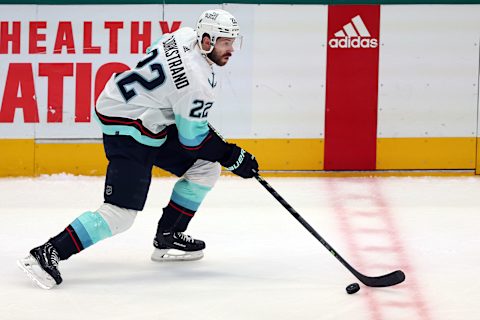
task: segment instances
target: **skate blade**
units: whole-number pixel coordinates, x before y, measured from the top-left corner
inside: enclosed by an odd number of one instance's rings
[[[150,260],[158,262],[182,261],[192,261],[199,260],[204,257],[203,250],[187,252],[188,251],[183,251],[172,249],[159,249],[155,248]]]
[[[24,271],[27,276],[29,277],[32,282],[40,288],[48,290],[54,287],[56,283],[53,278],[44,271],[37,265],[39,274],[33,270],[33,263],[29,262],[29,258],[34,259],[33,257],[29,256],[28,258],[22,259],[17,260],[17,265],[20,269]]]

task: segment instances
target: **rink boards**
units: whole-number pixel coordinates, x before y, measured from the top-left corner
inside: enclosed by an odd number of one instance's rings
[[[389,5],[351,6],[224,4],[239,20],[244,38],[242,50],[236,53],[226,68],[217,69],[218,83],[217,101],[210,115],[211,121],[225,137],[240,144],[257,156],[263,170],[404,170],[451,169],[474,170],[480,167],[478,159],[478,97],[480,46],[480,5]],[[33,175],[61,172],[96,175],[105,173],[105,164],[99,127],[90,117],[95,100],[109,76],[135,64],[149,44],[162,34],[183,26],[194,26],[199,13],[213,5],[85,5],[57,6],[35,5],[0,5],[0,102],[0,175]]]

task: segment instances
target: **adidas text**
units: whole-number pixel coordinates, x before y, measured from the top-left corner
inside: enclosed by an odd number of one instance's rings
[[[342,38],[334,38],[329,40],[329,46],[332,48],[377,48],[378,46],[378,40],[374,38],[349,37],[346,37]]]

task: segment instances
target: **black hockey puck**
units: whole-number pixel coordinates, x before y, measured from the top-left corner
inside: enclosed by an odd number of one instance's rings
[[[360,289],[360,287],[358,283],[353,283],[349,285],[346,288],[347,293],[349,294],[353,294],[359,291]]]

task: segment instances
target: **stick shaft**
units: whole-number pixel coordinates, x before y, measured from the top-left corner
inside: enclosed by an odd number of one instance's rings
[[[403,282],[405,278],[405,276],[403,272],[399,270],[393,272],[389,274],[378,277],[369,277],[362,274],[354,268],[339,254],[336,251],[291,205],[264,179],[257,173],[255,177],[266,190],[298,221],[339,261],[358,279],[365,285],[375,287],[384,287],[394,285]]]
[[[274,188],[270,186],[270,184],[259,175],[257,175],[256,178],[269,192],[294,218],[298,221],[321,243],[325,246],[328,251],[350,270],[352,268],[333,248],[305,219],[277,192]]]

